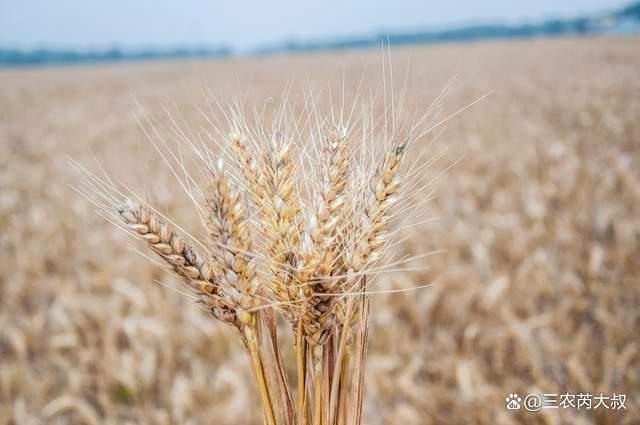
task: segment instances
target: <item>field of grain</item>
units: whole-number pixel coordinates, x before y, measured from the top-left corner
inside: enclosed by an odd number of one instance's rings
[[[456,75],[452,92],[447,96],[445,111],[452,113],[489,92],[490,96],[449,121],[437,142],[448,149],[445,158],[428,170],[431,177],[446,171],[437,183],[437,197],[426,207],[425,216],[440,218],[412,228],[400,249],[412,253],[443,250],[417,263],[423,270],[381,275],[376,289],[406,288],[434,281],[428,289],[374,296],[365,406],[367,424],[636,424],[640,418],[640,38],[595,38],[502,42],[393,49],[394,78],[400,87],[409,61],[407,108],[421,112]],[[95,214],[93,205],[70,188],[80,180],[68,157],[97,170],[96,160],[113,176],[127,183],[190,229],[199,229],[186,195],[149,145],[136,119],[142,108],[168,137],[172,135],[165,108],[194,134],[204,120],[196,107],[205,108],[209,90],[224,102],[240,95],[249,105],[268,106],[293,81],[292,98],[306,86],[340,85],[345,74],[345,95],[352,98],[366,66],[363,93],[381,87],[381,52],[365,51],[201,62],[136,64],[0,71],[0,309],[0,424],[220,424],[259,423],[261,414],[247,359],[232,331],[207,316],[187,298],[153,282],[174,279],[129,249],[130,238]],[[510,393],[565,393],[626,394],[626,409],[545,409],[536,413],[506,410],[505,399]]]

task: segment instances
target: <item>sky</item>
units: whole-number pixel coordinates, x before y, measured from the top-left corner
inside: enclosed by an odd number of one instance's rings
[[[116,45],[127,47],[197,45],[225,45],[241,50],[285,40],[327,38],[344,35],[356,35],[388,30],[441,28],[462,23],[496,21],[518,22],[553,17],[566,17],[609,10],[628,4],[631,0],[538,0],[534,1],[502,0],[389,0],[385,1],[363,0],[327,0],[320,2],[300,0],[225,1],[205,0],[121,0],[99,1],[75,0],[0,0],[0,46],[27,48],[36,47],[105,48]]]

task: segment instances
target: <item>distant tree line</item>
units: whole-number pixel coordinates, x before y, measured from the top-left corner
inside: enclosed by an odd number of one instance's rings
[[[303,41],[290,41],[280,44],[260,47],[254,51],[259,54],[269,54],[293,51],[335,50],[361,48],[375,46],[387,41],[393,45],[456,42],[465,42],[477,40],[520,38],[527,38],[543,36],[579,35],[614,32],[624,23],[629,24],[625,28],[627,32],[640,32],[640,3],[639,1],[617,11],[596,16],[582,17],[571,19],[551,19],[536,23],[527,23],[516,25],[503,24],[481,25],[467,25],[456,28],[435,31],[379,33],[375,35],[359,37],[347,37],[329,40]]]
[[[135,61],[166,59],[197,58],[217,58],[230,56],[233,52],[227,47],[204,47],[200,48],[183,48],[133,51],[117,48],[112,48],[105,50],[95,50],[85,51],[66,49],[48,49],[44,48],[31,50],[7,49],[0,49],[0,66],[41,65],[49,65],[72,64],[106,62]]]
[[[383,33],[358,37],[345,37],[326,40],[306,41],[290,41],[254,49],[251,53],[260,55],[291,52],[306,51],[350,49],[371,47],[387,41],[393,45],[454,42],[465,42],[477,40],[539,37],[544,36],[579,35],[609,32],[640,32],[640,0],[616,11],[593,16],[570,19],[551,19],[536,23],[527,23],[516,25],[501,24],[483,25],[468,25],[455,28],[436,31],[402,32]],[[233,51],[224,45],[216,47],[188,47],[169,49],[144,49],[136,50],[113,48],[105,50],[83,51],[67,49],[37,49],[33,50],[7,49],[0,48],[0,66],[33,66],[103,62],[135,61],[165,59],[200,58],[221,58],[233,55]]]

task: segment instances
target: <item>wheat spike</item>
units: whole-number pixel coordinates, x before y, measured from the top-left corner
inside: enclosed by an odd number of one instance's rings
[[[322,294],[333,292],[339,285],[339,280],[331,278],[336,274],[338,246],[337,230],[342,219],[341,215],[345,202],[345,191],[348,175],[348,141],[345,127],[330,132],[325,141],[320,187],[313,195],[313,212],[307,226],[299,254],[300,261],[297,278],[306,300],[302,310],[303,318],[302,322],[307,340],[311,345],[320,345],[326,342],[328,333],[335,323],[333,307],[336,299]]]
[[[384,160],[375,173],[368,190],[363,205],[357,205],[357,211],[354,215],[355,222],[350,230],[351,239],[344,255],[346,277],[343,282],[342,290],[347,293],[352,292],[361,292],[367,289],[362,278],[364,271],[382,257],[384,253],[384,247],[390,235],[386,230],[392,217],[391,208],[398,202],[402,178],[399,172],[406,147],[406,142],[392,148],[385,156]],[[342,297],[336,308],[336,315],[341,323],[352,325],[357,322],[359,303],[355,303],[348,317],[347,316],[349,298]]]
[[[360,218],[356,225],[355,234],[357,235],[352,244],[352,249],[345,254],[347,263],[351,270],[359,272],[380,258],[388,235],[385,231],[391,218],[390,209],[398,201],[401,178],[399,172],[406,144],[403,143],[393,148],[387,155],[373,178],[365,203],[363,211],[359,214]]]
[[[198,254],[194,246],[176,233],[158,214],[146,207],[135,203],[130,200],[125,200],[117,209],[118,215],[130,229],[147,242],[151,249],[173,268],[172,269],[199,295],[202,302],[211,309],[213,315],[224,322],[235,323],[236,317],[234,309],[223,301],[220,297],[213,267]]]
[[[276,301],[281,302],[282,310],[289,320],[294,320],[292,303],[300,298],[299,290],[294,286],[293,273],[295,266],[295,258],[293,254],[298,241],[298,235],[296,227],[296,219],[300,209],[298,195],[294,193],[295,183],[295,168],[292,158],[292,146],[291,141],[279,133],[275,133],[271,137],[264,150],[261,170],[257,183],[261,195],[260,202],[260,207],[262,218],[262,230],[265,240],[265,252],[269,258],[267,266],[273,275],[268,284]]]
[[[212,260],[215,272],[218,277],[220,296],[235,307],[237,319],[245,325],[249,325],[253,319],[252,309],[258,306],[259,302],[256,296],[259,286],[259,282],[256,275],[256,259],[252,252],[252,243],[248,221],[246,217],[246,207],[240,193],[225,176],[222,159],[216,169],[211,172],[212,181],[210,195],[207,199],[207,206],[209,211],[207,225],[211,239]]]

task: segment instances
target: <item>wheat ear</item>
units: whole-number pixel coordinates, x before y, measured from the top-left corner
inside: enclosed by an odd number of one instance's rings
[[[263,362],[259,338],[256,308],[260,303],[258,296],[259,282],[256,273],[256,257],[252,250],[252,242],[247,218],[245,201],[238,190],[225,176],[223,160],[219,160],[216,168],[211,170],[211,191],[206,203],[209,211],[207,225],[212,243],[212,258],[215,270],[219,277],[221,297],[235,306],[236,316],[241,324],[240,329],[249,353],[262,401],[268,425],[276,425],[276,420]]]
[[[246,207],[240,193],[225,176],[222,159],[211,173],[211,186],[210,195],[207,199],[208,216],[207,225],[211,240],[211,254],[214,271],[218,278],[220,296],[235,307],[236,315],[239,321],[244,325],[251,325],[253,318],[252,312],[259,303],[257,296],[259,284],[256,274],[256,258],[252,251],[252,242],[250,234],[249,223],[246,217]]]
[[[219,295],[213,267],[198,254],[194,246],[183,238],[154,211],[144,206],[137,204],[130,200],[127,200],[117,207],[118,215],[128,227],[140,237],[145,240],[151,249],[158,255],[199,295],[201,300],[211,311],[216,318],[228,323],[236,324],[236,316],[234,308],[223,301]]]
[[[313,211],[304,234],[299,255],[300,263],[297,275],[298,282],[305,296],[302,321],[306,338],[312,346],[321,345],[325,343],[331,329],[335,324],[333,308],[336,298],[323,294],[332,293],[340,281],[334,278],[337,252],[336,233],[345,201],[345,191],[348,174],[348,141],[345,128],[331,131],[326,139],[320,183],[320,189],[313,193]]]
[[[384,245],[388,239],[386,229],[391,219],[390,209],[399,199],[398,191],[401,185],[401,177],[399,172],[406,144],[403,143],[393,148],[387,154],[383,162],[375,174],[365,202],[364,209],[360,214],[360,218],[356,226],[357,237],[351,245],[352,249],[345,253],[346,263],[352,271],[359,272],[370,265],[381,257]]]
[[[295,303],[300,297],[298,289],[294,286],[293,273],[295,266],[294,250],[298,240],[298,235],[296,225],[296,219],[300,209],[298,196],[294,193],[295,183],[295,168],[292,158],[292,145],[290,140],[278,133],[272,135],[264,150],[261,171],[257,183],[262,194],[260,209],[262,213],[262,231],[265,238],[265,249],[268,259],[268,267],[273,275],[269,282],[269,286],[275,298],[279,302],[284,314],[290,321],[294,320],[293,308]]]
[[[374,175],[365,198],[363,205],[356,206],[358,213],[354,214],[355,222],[352,229],[352,238],[344,255],[347,277],[344,281],[343,292],[362,292],[366,290],[362,276],[362,271],[381,258],[384,252],[384,247],[389,238],[389,234],[386,230],[392,217],[392,207],[398,202],[402,179],[400,169],[406,146],[406,142],[395,146],[386,154],[382,163],[378,168]],[[350,310],[347,304],[354,302],[353,297],[343,297],[336,308],[339,319],[342,324],[352,325],[354,318],[358,317],[358,302]]]

